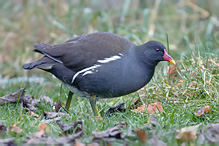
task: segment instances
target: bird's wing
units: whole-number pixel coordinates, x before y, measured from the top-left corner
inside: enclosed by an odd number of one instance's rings
[[[128,51],[130,47],[132,47],[136,46],[135,44],[124,38],[118,35],[117,35],[110,33],[91,33],[93,34],[82,35],[71,39],[62,44],[56,45],[51,46],[43,43],[42,44],[38,44],[33,47],[37,48],[33,51],[39,52],[43,54],[49,58],[57,62],[61,63],[68,68],[77,72],[85,68],[95,65],[98,61],[99,60],[103,60],[117,55],[121,55],[121,56]]]

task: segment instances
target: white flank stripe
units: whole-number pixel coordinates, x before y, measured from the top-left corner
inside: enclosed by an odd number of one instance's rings
[[[109,58],[104,58],[104,60],[99,60],[96,62],[103,63],[108,63],[108,62],[117,60],[121,58],[122,57],[115,55],[117,56],[113,56]]]
[[[79,71],[74,75],[72,79],[72,84],[76,78],[79,74],[87,71],[93,69],[100,67],[102,66],[100,65],[96,65],[89,67]]]
[[[87,71],[81,75],[84,76],[88,74],[92,74],[94,72],[90,71]]]

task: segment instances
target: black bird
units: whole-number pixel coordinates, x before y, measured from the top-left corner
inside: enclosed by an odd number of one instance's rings
[[[138,46],[126,39],[116,34],[104,32],[98,32],[96,33],[87,34],[75,37],[61,44],[55,45],[50,45],[43,43],[34,45],[34,51],[44,55],[42,58],[36,61],[23,65],[23,68],[29,70],[34,68],[38,68],[54,74],[69,90],[69,95],[66,104],[66,109],[69,109],[73,93],[89,99],[92,108],[95,115],[100,115],[96,106],[96,100],[100,98],[110,98],[122,96],[136,91],[146,85],[152,79],[156,65],[161,61],[167,61],[175,65],[175,61],[168,55],[165,47],[161,42],[155,41],[150,41],[142,45]]]

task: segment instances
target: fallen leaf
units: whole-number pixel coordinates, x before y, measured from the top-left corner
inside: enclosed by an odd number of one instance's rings
[[[36,111],[38,107],[38,104],[45,102],[47,104],[53,105],[51,104],[53,104],[53,100],[49,97],[45,96],[40,96],[39,99],[35,99],[34,97],[29,95],[27,95],[23,96],[20,100],[20,102],[24,105],[22,106],[28,109],[26,110],[32,111]]]
[[[47,123],[54,122],[58,121],[59,120],[63,117],[70,116],[68,114],[60,112],[56,113],[58,112],[48,112],[44,111],[43,113],[39,118],[41,121],[43,118],[47,118],[49,120],[43,120],[43,122],[47,124]]]
[[[81,131],[80,132],[70,135],[63,137],[56,138],[46,137],[35,138],[29,139],[30,140],[26,141],[25,145],[26,144],[30,145],[28,144],[41,145],[62,145],[66,144],[70,145],[75,144],[76,140],[76,139],[83,138],[81,137],[85,134],[83,133],[85,132]]]
[[[145,127],[146,129],[150,130],[153,128],[151,127],[156,127],[158,125],[157,118],[153,113],[150,117],[148,122],[146,123],[148,123]]]
[[[40,131],[33,133],[33,136],[37,138],[45,137],[45,133],[44,130],[40,130]]]
[[[49,98],[51,97],[45,96],[40,96],[39,98],[41,103],[44,102],[47,104],[53,105],[53,99]]]
[[[163,112],[162,103],[160,102],[157,102],[149,104],[145,107],[145,105],[142,105],[136,109],[132,110],[134,112],[139,113],[143,113],[143,112],[147,113],[147,112],[151,114],[152,114],[156,112],[156,113],[160,111],[161,112]]]
[[[73,145],[76,146],[84,146],[86,145],[80,142],[77,142]]]
[[[151,131],[152,137],[152,138],[148,140],[148,144],[155,146],[165,146],[168,145],[164,142],[160,140],[156,137],[156,131]]]
[[[24,96],[25,92],[25,88],[23,88],[18,91],[4,96],[0,98],[0,105],[4,104],[15,103],[19,101],[19,99],[20,99]]]
[[[87,144],[87,146],[99,146],[101,144],[95,143],[90,143],[92,144]],[[108,146],[108,145],[107,144],[107,146]]]
[[[22,132],[24,131],[20,128],[16,126],[16,122],[14,125],[9,127],[9,132],[12,133],[17,134]]]
[[[30,145],[53,145],[58,144],[56,145],[65,144],[65,141],[61,142],[57,142],[55,138],[47,137],[49,138],[32,138],[27,140],[25,144]]]
[[[68,114],[60,112],[56,113],[58,112],[48,112],[44,111],[42,115],[41,114],[40,119],[43,119],[44,117],[50,119],[58,117],[63,117],[70,116]]]
[[[79,138],[82,138],[84,134],[84,131],[83,130],[74,134],[69,135],[66,137],[57,138],[56,141],[60,143],[64,143],[71,144],[75,143],[75,140]]]
[[[115,126],[113,127],[118,126],[122,128],[129,126],[128,125],[128,123],[126,122],[120,121],[114,125]]]
[[[145,107],[145,105],[140,105],[142,106],[137,107],[137,109],[131,110],[136,113],[141,113],[146,112]]]
[[[212,59],[208,59],[208,61],[212,62],[214,64],[219,67],[219,64],[217,63],[213,60]]]
[[[133,127],[129,126],[127,134],[125,136],[125,140],[130,138],[133,139],[137,139],[136,134],[132,129],[132,128]]]
[[[0,135],[2,135],[6,134],[7,128],[2,122],[0,125]]]
[[[195,113],[194,114],[199,117],[200,116],[204,115],[205,114],[213,113],[213,111],[209,109],[213,107],[209,106],[205,106],[203,107]]]
[[[30,103],[31,103],[31,101],[35,98],[33,96],[29,95],[24,95],[23,98],[20,99],[20,102],[25,104]]]
[[[78,133],[80,131],[84,131],[84,125],[82,121],[72,122],[74,123],[65,124],[59,121],[57,121],[55,122],[59,125],[60,129],[65,133],[63,134],[72,134],[74,131],[74,133]]]
[[[62,106],[62,102],[59,100],[55,102],[57,103],[53,106],[55,106],[55,111],[58,112],[59,112],[59,111]]]
[[[214,143],[219,142],[219,123],[215,124],[211,124],[207,125],[204,129],[206,129],[204,131],[206,132],[203,133],[205,137],[210,143]]]
[[[106,130],[102,131],[93,131],[92,134],[94,138],[93,137],[93,142],[95,142],[99,143],[100,139],[102,139],[107,142],[112,142],[116,140],[114,139],[124,139],[125,136],[123,134],[121,130],[117,127],[113,127]]]
[[[45,120],[42,121],[47,124],[53,122],[55,122],[62,119],[62,117],[56,117],[56,118]]]
[[[163,112],[162,103],[160,102],[154,102],[156,103],[149,104],[147,107],[148,112],[151,113],[160,112],[158,111]]]
[[[140,100],[140,96],[137,100],[135,100],[131,107],[131,109],[135,109],[139,106],[142,105],[142,101]]]
[[[9,138],[5,139],[0,139],[0,145],[2,145],[7,146],[5,145],[12,146],[16,146],[15,139],[16,138]]]
[[[205,137],[203,133],[201,131],[198,135],[197,139],[197,143],[203,145],[205,141]]]
[[[21,103],[24,104],[21,106],[25,107],[28,111],[37,111],[38,107],[37,109],[37,105],[34,106],[34,105],[28,103],[26,104]]]
[[[184,127],[179,130],[177,130],[178,134],[177,133],[176,139],[184,141],[188,141],[188,142],[193,140],[196,139],[196,134],[198,129],[201,124],[198,124],[198,125],[186,127]]]
[[[181,73],[181,71],[179,67],[176,66],[178,65],[169,65],[168,68],[168,74],[172,80],[179,76],[178,73],[178,72]]]
[[[116,112],[118,111],[121,112],[124,110],[123,106],[124,108],[124,103],[121,103],[113,107],[111,107],[107,110],[105,114],[106,116],[110,116]]]
[[[136,129],[135,131],[139,139],[142,143],[146,143],[147,139],[147,133],[139,129]]]
[[[115,124],[115,126],[106,130],[102,131],[92,131],[93,138],[93,142],[96,143],[104,142],[104,144],[109,145],[113,142],[117,141],[118,140],[122,140],[128,142],[129,140],[133,140],[133,139],[137,140],[137,138],[136,133],[132,130],[131,126],[129,127],[128,132],[127,134],[123,133],[121,129],[124,126],[122,125],[127,125],[123,122],[120,122],[124,124]]]
[[[45,123],[41,123],[41,125],[39,127],[39,131],[43,130],[47,132],[48,134],[49,132],[49,128],[47,124]]]
[[[38,118],[40,116],[32,111],[29,113],[27,113],[31,116],[33,116]]]

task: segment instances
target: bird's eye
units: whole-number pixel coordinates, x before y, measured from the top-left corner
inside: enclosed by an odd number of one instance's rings
[[[161,51],[157,48],[156,51],[157,52]]]

